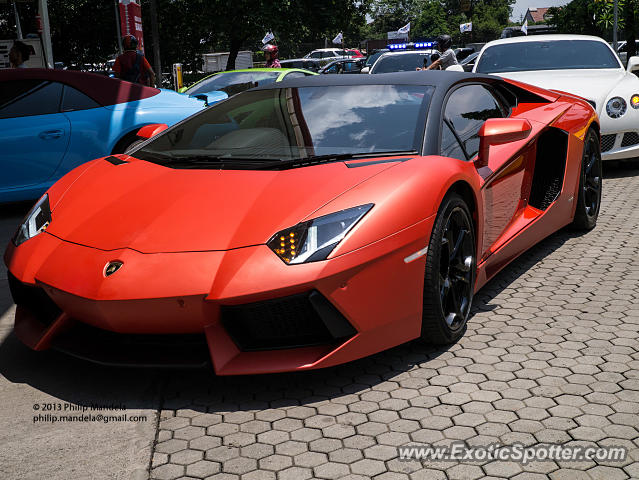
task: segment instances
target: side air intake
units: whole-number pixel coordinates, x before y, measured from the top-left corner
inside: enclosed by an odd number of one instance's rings
[[[541,210],[545,210],[557,199],[562,188],[565,171],[567,152],[568,134],[562,130],[554,128],[549,128],[540,135],[537,144],[537,152],[529,202],[530,205]]]

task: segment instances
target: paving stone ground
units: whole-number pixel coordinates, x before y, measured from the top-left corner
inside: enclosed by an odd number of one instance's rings
[[[603,209],[596,229],[584,236],[563,230],[540,243],[504,270],[477,295],[466,335],[456,345],[438,350],[415,342],[339,367],[314,372],[248,377],[214,377],[210,371],[137,371],[99,367],[53,353],[32,353],[9,334],[0,345],[0,448],[0,480],[142,479],[138,465],[146,437],[152,451],[144,455],[150,479],[301,480],[305,479],[464,480],[484,478],[594,480],[639,479],[639,214],[639,162],[618,167],[605,166]],[[447,445],[460,440],[476,446],[494,443],[534,445],[553,443],[628,447],[628,458],[622,463],[572,462],[533,462],[526,465],[507,462],[435,462],[399,461],[396,447],[413,444]],[[66,425],[64,429],[29,424],[34,402],[78,399],[121,402],[142,412],[157,413],[157,427],[133,432],[131,425]],[[7,294],[6,273],[0,266],[0,315],[8,333],[14,309]],[[6,226],[5,243],[14,228]]]
[[[214,378],[199,373],[169,377],[162,386],[163,398],[150,472],[152,479],[196,478],[201,479],[369,479],[388,480],[510,478],[518,480],[555,479],[639,479],[639,234],[639,163],[616,168],[607,166],[602,211],[597,229],[584,235],[562,230],[531,249],[479,292],[465,338],[450,348],[436,349],[414,342],[341,367],[315,372],[252,377]],[[399,461],[396,447],[416,443],[448,445],[457,439],[475,445],[522,443],[527,446],[549,443],[628,447],[628,458],[623,463],[569,462],[535,462],[525,465],[507,462],[462,463]]]

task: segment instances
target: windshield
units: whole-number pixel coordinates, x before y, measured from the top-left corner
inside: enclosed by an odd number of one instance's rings
[[[389,50],[384,50],[371,54],[366,60],[366,66],[372,66],[375,62],[382,54],[387,52]]]
[[[279,70],[274,72],[224,72],[203,80],[185,91],[186,94],[192,95],[220,90],[231,96],[242,91],[252,88],[259,85],[266,85],[275,82],[278,77],[281,73]]]
[[[406,71],[415,71],[417,67],[423,67],[431,64],[430,57],[433,52],[415,52],[415,53],[388,55],[382,57],[375,63],[371,71],[373,74]]]
[[[419,151],[421,147],[426,113],[433,89],[429,86],[383,85],[282,88],[245,92],[211,107],[175,126],[132,153],[135,157],[159,164],[190,168],[189,162],[202,163],[209,159],[225,164],[217,168],[232,168],[234,163],[240,168],[247,168],[246,163],[254,165],[265,161],[302,159],[321,155],[376,154]]]
[[[612,50],[605,43],[591,40],[559,40],[557,41],[535,41],[506,43],[489,47],[482,53],[477,66],[476,71],[480,73],[497,73],[538,70],[583,69],[593,69],[622,68]]]

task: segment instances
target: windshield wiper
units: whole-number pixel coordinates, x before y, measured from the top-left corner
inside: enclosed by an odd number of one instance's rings
[[[400,155],[414,155],[418,153],[415,151],[396,151],[394,152],[371,152],[349,153],[336,154],[314,155],[307,157],[302,157],[293,159],[283,160],[266,163],[262,165],[258,165],[255,169],[277,169],[290,167],[294,166],[311,165],[328,162],[355,159],[377,157],[382,157]]]

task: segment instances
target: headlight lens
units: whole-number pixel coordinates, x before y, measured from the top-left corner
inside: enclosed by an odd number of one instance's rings
[[[635,109],[639,109],[639,94],[635,94],[631,97],[630,102],[631,106]]]
[[[606,110],[608,115],[612,118],[618,118],[622,116],[626,111],[627,105],[624,99],[620,97],[614,97],[608,101],[606,105]]]
[[[364,215],[372,208],[373,203],[348,209],[300,223],[293,227],[277,232],[266,244],[287,264],[298,264],[323,260],[328,256],[337,245]]]
[[[13,238],[13,242],[16,247],[46,230],[51,221],[51,214],[48,194],[45,194],[28,213]]]

